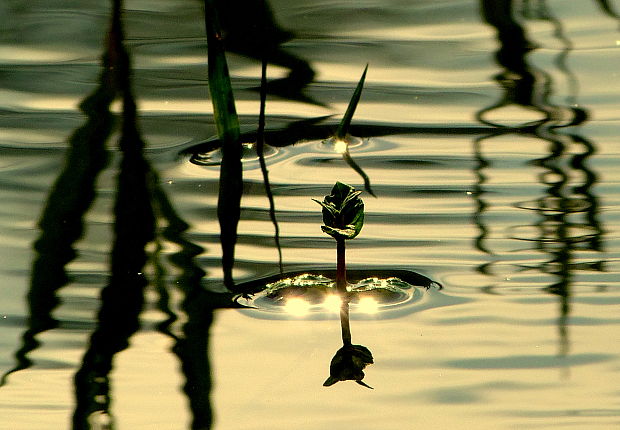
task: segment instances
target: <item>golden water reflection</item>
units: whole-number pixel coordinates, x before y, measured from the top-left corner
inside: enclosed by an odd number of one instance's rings
[[[555,18],[547,1],[539,1],[534,9],[528,1],[524,9],[518,10],[512,1],[491,2],[484,0],[480,2],[483,18],[496,29],[500,45],[496,53],[496,60],[503,71],[494,77],[503,90],[500,101],[479,111],[477,116],[480,121],[507,131],[501,135],[504,145],[509,135],[521,140],[522,135],[534,140],[547,150],[547,154],[531,160],[530,164],[536,169],[537,179],[543,193],[539,198],[526,202],[512,202],[515,208],[531,212],[536,220],[530,225],[505,225],[505,235],[516,241],[532,244],[516,247],[515,252],[528,252],[534,250],[541,256],[541,262],[516,264],[513,270],[518,277],[536,276],[536,272],[543,274],[542,279],[553,279],[543,287],[545,291],[558,297],[559,306],[557,323],[560,355],[568,354],[570,345],[568,331],[573,291],[573,279],[578,271],[604,271],[601,255],[604,231],[600,221],[598,197],[592,192],[598,176],[589,166],[588,160],[596,151],[594,143],[580,133],[580,126],[588,121],[589,113],[582,107],[577,107],[579,85],[577,79],[568,66],[567,61],[572,49],[572,43],[563,30],[561,21]],[[475,242],[476,247],[492,259],[498,254],[489,241],[490,225],[486,220],[495,203],[487,191],[493,187],[489,182],[489,176],[493,171],[494,163],[484,155],[485,148],[493,144],[496,134],[490,134],[474,140],[477,182],[474,195],[477,207],[473,220],[480,230]],[[551,73],[532,64],[531,55],[536,49],[536,44],[527,37],[527,20],[542,20],[550,22],[555,28],[554,35],[563,46],[553,63],[569,83],[565,106],[556,104],[555,83]],[[516,106],[534,111],[538,117],[511,126],[501,125],[486,119],[492,112],[503,108]],[[479,266],[478,271],[488,276],[496,272],[495,260]],[[499,285],[490,284],[485,288],[489,292],[499,293],[504,289]],[[583,251],[590,251],[585,260]]]

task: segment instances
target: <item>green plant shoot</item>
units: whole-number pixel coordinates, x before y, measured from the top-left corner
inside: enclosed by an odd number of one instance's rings
[[[368,68],[368,64],[367,64],[355,90],[350,101],[346,111],[339,125],[335,135],[336,139],[345,139],[346,135],[348,134],[350,125],[354,114],[360,99],[364,84],[366,75]]]
[[[343,347],[339,349],[330,364],[330,375],[323,385],[330,386],[340,381],[352,380],[359,384],[368,388],[372,388],[363,382],[364,374],[363,369],[374,362],[372,355],[366,347],[352,344],[349,310],[350,293],[347,286],[345,252],[345,241],[356,237],[361,231],[364,221],[364,203],[360,197],[361,191],[357,191],[349,185],[337,181],[331,191],[330,195],[325,196],[323,201],[314,200],[322,206],[323,223],[322,230],[336,240],[337,248],[337,260],[336,289],[341,297],[340,318]]]
[[[349,185],[340,182],[336,182],[329,195],[324,198],[323,202],[313,199],[322,206],[323,220],[324,224],[321,228],[327,234],[333,237],[337,240],[342,239],[354,239],[360,232],[364,222],[364,203],[360,197],[361,191],[357,191]]]

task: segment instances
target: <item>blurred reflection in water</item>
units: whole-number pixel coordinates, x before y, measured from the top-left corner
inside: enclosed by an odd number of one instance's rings
[[[3,376],[2,385],[10,373],[27,368],[31,365],[28,354],[39,346],[36,336],[40,333],[58,327],[58,321],[53,318],[52,312],[60,303],[56,292],[70,281],[64,267],[77,256],[73,246],[83,233],[84,223],[83,219],[95,197],[95,182],[99,174],[107,166],[108,154],[105,148],[105,143],[112,131],[113,119],[109,109],[116,93],[109,55],[104,56],[100,84],[96,90],[80,104],[80,108],[87,118],[85,124],[74,132],[70,139],[65,165],[51,189],[42,215],[39,222],[41,234],[34,244],[35,257],[32,269],[28,297],[29,315],[28,330],[23,334],[22,347],[15,355],[17,363],[16,367]]]
[[[121,4],[119,0],[114,2],[113,17],[108,39],[108,66],[113,72],[113,85],[121,97],[123,106],[119,146],[122,154],[117,182],[117,191],[114,212],[114,241],[112,246],[109,284],[101,291],[101,303],[97,319],[97,327],[90,337],[90,345],[83,358],[82,366],[75,376],[76,405],[73,418],[73,429],[90,429],[93,420],[111,427],[109,374],[112,369],[114,355],[128,347],[130,338],[139,328],[139,317],[144,301],[144,290],[148,282],[143,272],[147,260],[146,245],[153,240],[155,233],[155,221],[148,190],[150,168],[142,153],[144,144],[136,127],[136,107],[132,96],[129,79],[129,58],[123,46],[124,41],[120,18]]]
[[[610,0],[595,0],[596,3],[600,6],[601,10],[609,16],[619,20],[619,26],[620,24],[620,15],[617,10],[613,7],[609,1]]]
[[[288,76],[271,81],[267,85],[267,91],[284,97],[288,99],[317,103],[302,93],[303,89],[314,80],[315,73],[308,62],[286,51],[280,46],[294,37],[293,33],[282,29],[276,21],[270,6],[266,0],[215,0],[215,6],[217,7],[226,50],[260,61],[264,59],[267,63],[283,67],[289,70]]]
[[[549,73],[531,66],[527,60],[528,53],[534,49],[534,44],[527,39],[525,29],[514,17],[515,12],[512,0],[499,1],[481,0],[482,17],[496,29],[500,45],[495,58],[504,71],[495,76],[503,91],[501,101],[479,111],[477,117],[481,122],[497,127],[496,132],[474,140],[474,151],[477,162],[475,196],[477,207],[474,219],[479,231],[475,244],[480,251],[492,256],[497,255],[488,241],[489,229],[484,215],[492,208],[491,198],[487,196],[488,174],[494,166],[485,157],[483,147],[495,138],[501,136],[527,137],[537,139],[548,147],[548,155],[531,162],[542,169],[537,181],[544,187],[545,194],[532,201],[516,203],[516,207],[538,214],[532,234],[530,226],[513,225],[508,228],[508,234],[512,239],[531,242],[534,250],[542,253],[547,258],[538,264],[520,264],[515,268],[519,272],[533,271],[553,276],[556,280],[545,287],[546,291],[559,297],[558,329],[560,342],[559,355],[566,355],[569,349],[568,326],[573,279],[576,271],[603,271],[603,263],[599,256],[590,254],[590,260],[584,260],[584,251],[601,253],[604,230],[599,220],[599,202],[593,191],[597,178],[595,172],[590,169],[587,160],[597,150],[592,142],[578,133],[576,128],[588,119],[587,111],[577,106],[578,82],[565,63],[572,46],[562,29],[562,25],[552,14],[545,1],[538,1],[535,6],[527,1],[521,11],[527,19],[546,20],[554,25],[554,36],[561,41],[564,48],[556,58],[555,65],[566,76],[570,90],[565,106],[555,106],[550,101],[553,91],[553,83]],[[489,119],[499,108],[519,106],[541,114],[544,118],[512,126],[504,125]],[[482,264],[478,269],[483,274],[492,275],[497,261]],[[500,293],[500,287],[490,284],[485,290],[492,293]],[[579,183],[575,178],[583,178]]]
[[[123,101],[119,147],[121,154],[114,211],[114,233],[109,280],[102,292],[96,327],[75,378],[76,403],[73,418],[73,429],[113,428],[114,422],[110,409],[112,397],[109,378],[115,355],[128,347],[130,337],[139,329],[145,289],[149,283],[144,273],[149,260],[154,264],[155,284],[160,297],[159,307],[169,318],[158,328],[176,341],[173,351],[180,360],[186,381],[184,388],[193,415],[192,429],[207,429],[211,427],[212,415],[210,400],[211,380],[208,352],[209,332],[215,308],[233,306],[232,295],[211,293],[201,287],[200,282],[205,273],[194,261],[194,257],[202,253],[203,249],[184,239],[183,234],[188,226],[176,213],[160,186],[157,175],[143,155],[145,144],[137,127],[137,112],[130,81],[130,59],[125,49],[121,20],[121,0],[115,0],[98,87],[80,106],[88,121],[71,136],[66,166],[52,187],[40,222],[41,234],[34,246],[36,257],[33,265],[28,299],[30,316],[27,329],[22,338],[22,346],[15,354],[17,365],[3,376],[2,383],[6,383],[11,373],[28,368],[32,365],[28,355],[40,346],[36,336],[59,325],[51,315],[59,303],[58,291],[69,283],[65,266],[76,257],[75,243],[83,233],[84,217],[95,198],[95,180],[107,163],[105,144],[111,133],[113,121],[109,106],[117,96]],[[175,283],[183,295],[181,310],[185,314],[183,327],[174,334],[171,326],[178,318],[168,305],[170,294],[167,289],[165,267],[158,259],[158,252],[162,247],[162,239],[177,244],[180,250],[171,257],[171,263],[181,269]],[[155,243],[155,252],[149,253],[151,243]]]

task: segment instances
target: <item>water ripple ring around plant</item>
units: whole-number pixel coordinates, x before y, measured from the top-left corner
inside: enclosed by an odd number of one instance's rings
[[[298,319],[317,320],[338,319],[341,299],[335,288],[335,270],[313,270],[289,272],[260,279],[237,285],[252,293],[248,299],[240,298],[239,303],[248,307],[241,311],[245,314],[254,318],[283,320]],[[436,295],[441,288],[440,284],[424,276],[410,270],[367,270],[351,270],[347,271],[351,314],[352,319],[387,319],[396,318],[429,307],[441,306],[443,303],[427,304],[425,299],[427,295]]]

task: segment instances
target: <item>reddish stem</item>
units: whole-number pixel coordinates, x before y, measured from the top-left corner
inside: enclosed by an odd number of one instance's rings
[[[347,283],[346,276],[346,270],[345,247],[345,239],[336,239],[337,245],[337,263],[336,286],[339,293],[347,293],[346,287]]]
[[[340,311],[341,326],[343,345],[351,345],[351,335],[349,319],[349,295],[347,289],[345,250],[345,239],[336,239],[337,245],[337,264],[336,287],[342,301]]]

